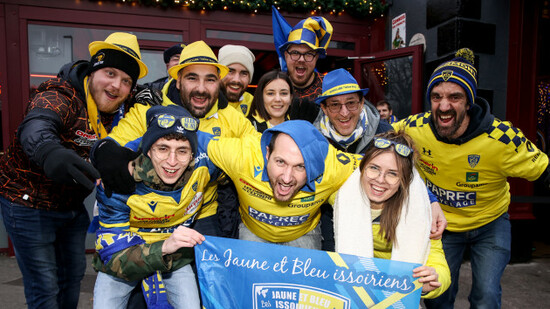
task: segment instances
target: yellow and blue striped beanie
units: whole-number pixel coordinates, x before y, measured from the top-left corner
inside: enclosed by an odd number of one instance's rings
[[[429,80],[426,96],[429,103],[430,101],[430,93],[435,85],[441,82],[452,82],[457,84],[465,90],[469,103],[474,105],[475,101],[477,88],[477,71],[474,65],[474,55],[473,51],[467,48],[462,48],[455,53],[455,58],[438,66],[434,71]]]

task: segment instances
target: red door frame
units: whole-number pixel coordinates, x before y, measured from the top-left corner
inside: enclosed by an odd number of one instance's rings
[[[517,127],[521,128],[528,139],[532,141],[536,141],[537,121],[536,90],[537,68],[537,54],[538,48],[537,43],[539,9],[538,5],[540,1],[520,0],[513,0],[510,4],[510,22],[509,41],[506,119],[510,121]],[[512,202],[509,211],[511,219],[534,219],[531,203],[522,203]],[[533,184],[527,180],[514,178],[509,180],[511,194],[519,196],[531,196],[533,192]]]
[[[417,45],[386,51],[378,52],[366,55],[361,55],[358,59],[354,61],[354,76],[359,82],[361,79],[361,65],[368,62],[379,61],[410,56],[413,60],[412,64],[412,92],[411,113],[414,114],[419,113],[423,111],[423,69],[424,65],[423,52],[423,45]]]

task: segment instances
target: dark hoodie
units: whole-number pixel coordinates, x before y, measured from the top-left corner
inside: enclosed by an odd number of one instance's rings
[[[77,209],[83,207],[83,201],[90,192],[80,185],[56,184],[44,174],[43,163],[51,148],[60,144],[64,147],[73,150],[83,158],[88,158],[90,149],[96,139],[96,135],[89,126],[83,83],[89,65],[88,61],[78,61],[63,66],[57,78],[48,80],[40,85],[28,105],[27,112],[23,121],[17,130],[16,135],[0,160],[0,195],[12,202],[32,208],[63,211]],[[102,115],[101,120],[107,131],[110,131],[113,115]]]

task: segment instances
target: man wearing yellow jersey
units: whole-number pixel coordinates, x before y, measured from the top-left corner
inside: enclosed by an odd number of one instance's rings
[[[220,48],[218,55],[219,63],[228,67],[230,72],[221,80],[221,90],[229,101],[229,105],[242,112],[246,117],[248,115],[253,98],[253,95],[245,91],[253,78],[255,56],[247,47],[240,45],[229,45],[229,44]]]
[[[227,102],[218,100],[220,88],[220,80],[229,72],[226,66],[219,64],[216,57],[208,45],[202,41],[197,41],[186,46],[180,55],[179,64],[169,69],[169,74],[172,79],[164,86],[162,105],[177,105],[185,107],[192,115],[200,120],[199,130],[216,136],[229,137],[238,137],[249,134],[257,134],[254,128],[241,112],[227,106]],[[94,146],[92,157],[106,187],[105,191],[108,196],[112,190],[118,193],[128,193],[133,191],[135,185],[125,166],[135,156],[129,148],[136,151],[142,136],[147,128],[146,113],[150,106],[140,104],[140,107],[132,108],[107,138]],[[212,182],[205,190],[203,202],[198,219],[194,228],[207,235],[219,235],[219,227],[216,214],[218,206],[216,184]]]
[[[501,308],[501,295],[500,278],[510,258],[511,237],[509,217],[507,212],[510,201],[510,195],[507,177],[520,177],[532,181],[540,177],[548,166],[548,157],[527,140],[523,133],[508,122],[499,120],[490,114],[487,102],[479,97],[476,101],[477,71],[473,66],[474,56],[470,49],[462,49],[457,52],[456,58],[437,67],[428,83],[427,98],[431,103],[431,112],[411,116],[393,125],[397,129],[404,129],[414,140],[420,156],[417,166],[429,189],[436,195],[448,221],[448,226],[442,238],[445,255],[451,271],[452,283],[450,289],[439,297],[425,302],[428,308],[452,308],[458,289],[458,276],[465,249],[469,247],[473,277],[472,288],[469,298],[472,308]]]
[[[319,224],[320,214],[320,206],[337,190],[358,165],[360,156],[339,151],[329,144],[325,137],[308,121],[294,120],[285,122],[267,130],[261,136],[249,135],[239,139],[231,138],[212,139],[206,147],[210,160],[231,178],[237,189],[240,204],[239,209],[242,221],[239,230],[239,239],[276,243],[299,247],[314,249],[321,249],[321,237]]]

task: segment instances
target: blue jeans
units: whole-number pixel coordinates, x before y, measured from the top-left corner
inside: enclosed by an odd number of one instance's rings
[[[175,308],[185,308],[200,309],[200,300],[194,272],[189,264],[175,271],[168,273],[163,273],[163,282],[165,286],[169,303]],[[131,292],[137,284],[141,284],[141,280],[133,281],[128,281],[106,274],[102,272],[98,272],[94,288],[94,300],[93,302],[94,308],[100,309],[107,308],[115,308],[126,309]]]
[[[36,209],[13,203],[0,196],[0,201],[4,225],[14,247],[17,261],[23,277],[25,295],[28,308],[77,308],[80,291],[80,285],[86,269],[85,246],[85,240],[87,228],[90,222],[88,214],[83,205],[80,210],[61,212]]]
[[[438,298],[425,300],[426,308],[453,308],[458,288],[458,281],[460,268],[463,258],[464,251],[468,246],[470,250],[470,258],[472,270],[472,285],[469,297],[471,308],[501,308],[501,288],[500,281],[505,268],[510,259],[511,251],[511,227],[508,214],[505,213],[492,222],[474,230],[458,233],[445,231],[442,240],[446,258],[451,272],[451,285],[447,291]]]

